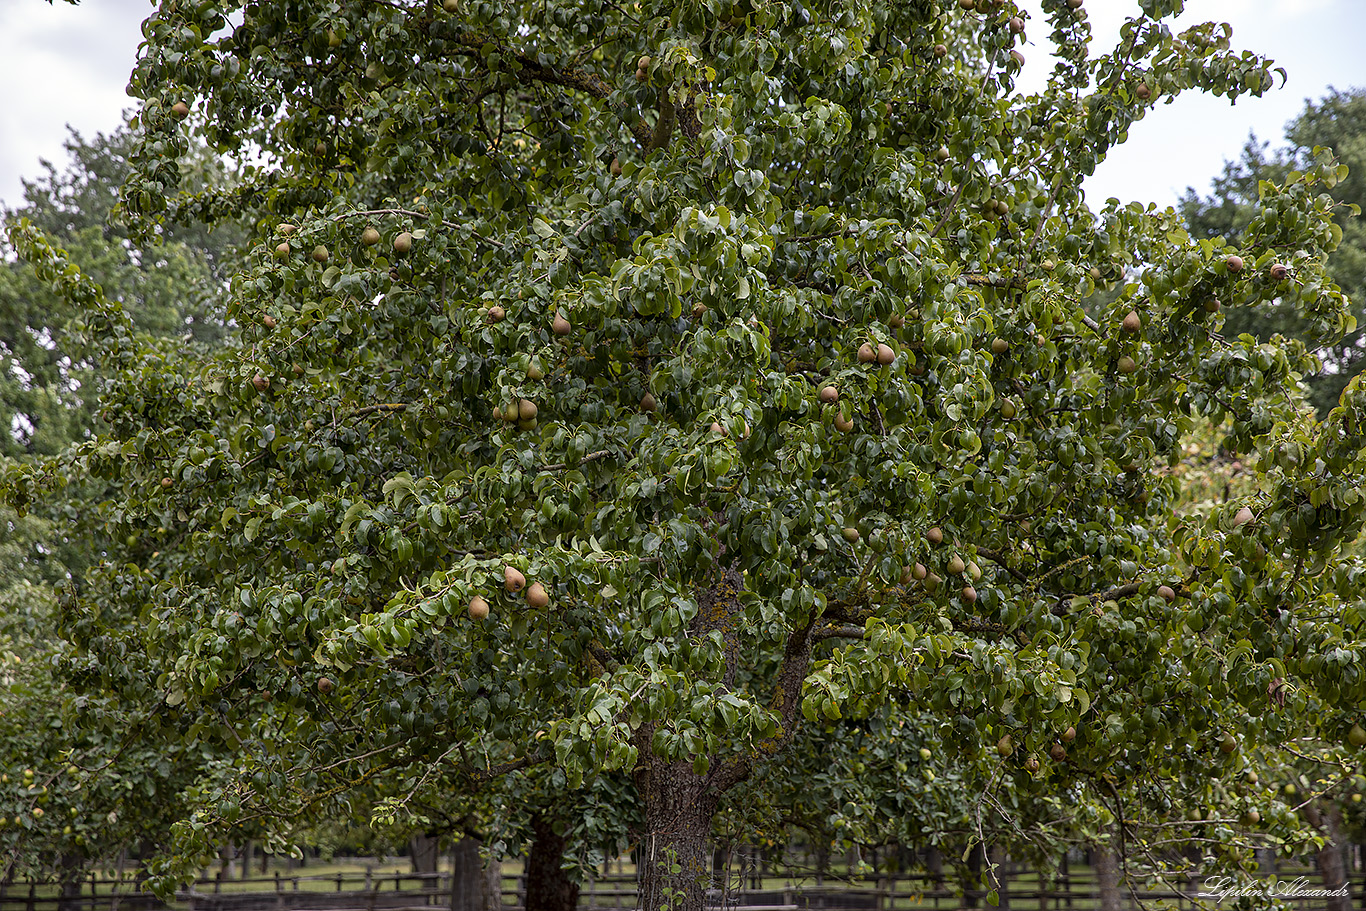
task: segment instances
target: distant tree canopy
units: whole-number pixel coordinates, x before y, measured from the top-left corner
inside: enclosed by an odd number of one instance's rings
[[[57,592],[83,588],[89,568],[108,558],[115,546],[105,512],[119,493],[100,479],[71,476],[60,492],[16,510],[0,506],[0,818],[0,835],[32,835],[0,865],[0,877],[53,868],[80,875],[82,858],[107,857],[168,832],[177,800],[205,758],[182,728],[158,726],[153,706],[127,703],[127,689],[75,693],[87,667],[70,649],[69,630],[58,608]],[[127,126],[89,141],[73,131],[65,146],[69,160],[64,170],[44,160],[42,178],[24,183],[24,204],[3,211],[5,238],[0,265],[0,472],[14,473],[106,432],[99,405],[117,376],[89,345],[89,324],[50,275],[40,276],[6,241],[21,225],[59,245],[128,317],[130,329],[150,356],[164,360],[230,343],[225,283],[244,233],[235,219],[221,219],[212,229],[197,221],[166,222],[155,235],[135,239],[120,214],[119,189],[130,173],[130,153],[140,140]],[[186,178],[195,184],[211,173],[215,184],[232,183],[228,169],[199,142],[186,161]],[[74,784],[66,769],[75,760],[93,773],[84,787]],[[122,718],[123,731],[87,723],[92,714]]]
[[[1304,111],[1286,127],[1286,146],[1269,152],[1269,144],[1251,136],[1238,161],[1228,163],[1207,197],[1190,188],[1179,205],[1194,237],[1221,238],[1236,244],[1257,213],[1261,181],[1282,182],[1291,172],[1311,166],[1316,147],[1331,148],[1338,161],[1350,169],[1345,178],[1323,188],[1336,203],[1332,216],[1343,238],[1327,261],[1327,272],[1350,299],[1356,326],[1344,335],[1324,337],[1312,331],[1287,302],[1279,298],[1228,313],[1224,331],[1230,334],[1248,332],[1265,341],[1277,333],[1305,343],[1319,358],[1323,368],[1307,377],[1310,401],[1322,416],[1335,406],[1345,385],[1362,370],[1366,351],[1366,225],[1358,214],[1366,204],[1366,87],[1334,92],[1317,102],[1308,102]]]

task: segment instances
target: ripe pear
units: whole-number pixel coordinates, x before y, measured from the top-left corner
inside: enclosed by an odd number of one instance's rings
[[[1359,723],[1354,723],[1351,728],[1348,734],[1348,741],[1351,746],[1358,749],[1366,746],[1366,731]]]
[[[1062,762],[1066,760],[1067,756],[1066,748],[1060,743],[1055,743],[1050,750],[1050,757],[1056,762]]]
[[[928,570],[922,563],[916,562],[913,566],[911,572],[913,578],[918,581],[922,581],[926,579],[928,575]]]
[[[850,418],[845,418],[842,413],[837,412],[833,421],[835,428],[841,432],[846,433],[850,432],[854,427],[854,421]]]
[[[287,242],[282,242],[276,246],[274,251],[277,258],[287,258],[291,252],[291,245]]]
[[[361,237],[362,243],[366,246],[373,246],[379,243],[381,239],[380,232],[372,226],[367,226],[363,231]]]
[[[978,597],[978,595],[974,587],[970,585],[964,585],[960,593],[964,602],[970,604],[975,603]]]
[[[564,317],[562,313],[557,312],[552,322],[552,329],[555,334],[559,336],[564,336],[570,334],[571,326],[568,320]]]
[[[844,539],[850,543],[856,543],[860,540],[861,535],[858,529],[854,527],[846,527],[842,529],[841,533]]]
[[[1217,297],[1212,295],[1203,302],[1203,309],[1207,312],[1211,313],[1218,312],[1221,306],[1221,304]]]
[[[964,560],[956,554],[951,557],[946,566],[947,570],[950,574],[957,575],[962,574],[965,570],[966,566]]]
[[[506,312],[504,308],[497,305],[490,307],[487,314],[487,318],[490,323],[495,323],[500,322],[506,317]]]
[[[1040,765],[1039,761],[1037,757],[1030,755],[1025,761],[1024,766],[1027,771],[1031,773],[1035,773],[1039,771]]]
[[[999,755],[1003,757],[1008,756],[1013,752],[1014,748],[1013,740],[1010,734],[1004,734],[998,741],[996,745],[996,750]]]
[[[879,364],[885,366],[892,364],[895,359],[895,352],[891,347],[885,344],[878,344],[876,351],[876,359]]]
[[[1289,274],[1289,267],[1281,263],[1276,263],[1271,266],[1269,270],[1270,277],[1273,281],[1280,282],[1288,278]]]
[[[1136,88],[1135,93],[1138,98],[1145,101],[1150,99],[1152,94],[1150,89],[1146,82],[1141,82]]]
[[[533,360],[528,366],[526,371],[526,375],[529,380],[537,381],[544,378],[544,372],[539,363]]]
[[[325,695],[329,694],[335,690],[335,683],[329,678],[324,676],[319,678],[316,685],[319,692]]]
[[[538,608],[543,608],[547,606],[549,602],[549,596],[542,584],[538,582],[533,582],[526,590],[526,598],[527,602],[531,607]]]
[[[1130,334],[1138,332],[1142,327],[1142,319],[1136,311],[1131,310],[1124,318],[1122,322],[1122,328]]]
[[[819,392],[819,400],[825,404],[831,404],[837,401],[839,397],[838,388],[832,385],[828,385],[821,388]]]
[[[727,436],[728,434],[726,428],[718,422],[713,422],[709,428],[712,434],[720,436]]]
[[[1011,31],[1017,34],[1023,33],[1025,29],[1025,25],[1024,21],[1021,17],[1015,16],[1010,19],[1008,24]]]
[[[512,594],[521,591],[526,585],[527,580],[524,574],[514,567],[509,565],[504,568],[505,589]]]
[[[252,386],[259,392],[263,392],[270,388],[270,378],[259,374],[254,375],[251,381]]]
[[[1230,255],[1225,259],[1225,264],[1228,272],[1235,273],[1241,272],[1244,266],[1244,261],[1239,255]]]
[[[642,397],[640,401],[640,409],[651,414],[657,410],[657,402],[654,396],[647,391]]]
[[[621,164],[618,158],[614,157],[610,163],[609,170],[613,177],[622,176],[623,170]]]
[[[1176,600],[1176,593],[1172,588],[1166,585],[1161,585],[1157,590],[1157,594],[1170,604]]]
[[[966,572],[968,576],[973,582],[980,581],[983,574],[981,569],[975,561],[968,561],[966,567]]]
[[[942,543],[944,539],[943,532],[939,527],[935,526],[928,529],[925,534],[927,540],[934,545],[938,545]]]
[[[877,360],[877,353],[873,346],[868,343],[864,343],[859,348],[857,352],[858,362],[866,364],[872,363]]]
[[[267,314],[263,316],[262,321],[263,325],[268,329],[274,329],[278,324],[277,320],[273,315]]]
[[[173,114],[178,118],[183,119],[189,115],[190,109],[188,105],[182,101],[178,101],[171,108]]]
[[[998,337],[993,339],[991,346],[992,352],[998,355],[1004,355],[1009,349],[1009,343],[1003,338]]]
[[[329,260],[330,256],[329,252],[326,247],[322,245],[317,245],[312,253],[312,258],[319,263],[325,263]]]
[[[1126,375],[1135,373],[1137,369],[1137,364],[1133,358],[1127,355],[1123,355],[1117,361],[1116,366],[1119,372]]]
[[[1244,506],[1238,511],[1233,520],[1233,524],[1238,527],[1248,524],[1254,520],[1254,515],[1248,507]]]
[[[489,614],[490,608],[488,602],[480,596],[475,595],[470,601],[467,608],[468,616],[474,620],[484,620]]]
[[[1076,730],[1074,726],[1069,726],[1062,734],[1060,738],[1064,743],[1069,743],[1075,740],[1076,736]]]
[[[414,238],[411,232],[404,231],[397,235],[394,240],[392,246],[395,253],[399,255],[405,255],[410,252],[412,247]]]
[[[527,399],[521,399],[518,403],[517,409],[518,419],[524,421],[534,420],[538,414],[538,409],[535,403]]]

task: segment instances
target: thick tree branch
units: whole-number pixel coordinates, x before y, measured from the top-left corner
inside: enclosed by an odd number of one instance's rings
[[[815,641],[820,641],[833,638],[844,638],[863,639],[867,631],[862,627],[847,625],[835,627],[828,627],[814,631],[811,638]]]
[[[637,143],[646,150],[650,147],[653,137],[649,127],[642,119],[632,123],[634,113],[626,103],[610,101],[614,93],[613,87],[597,74],[578,68],[558,69],[512,49],[486,33],[471,32],[456,38],[458,44],[472,51],[479,52],[487,45],[494,45],[503,57],[517,62],[517,76],[526,81],[555,85],[582,92],[598,100],[607,102],[613,112],[631,131]]]

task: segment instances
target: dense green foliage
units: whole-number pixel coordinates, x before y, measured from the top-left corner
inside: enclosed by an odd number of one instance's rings
[[[70,650],[57,610],[55,591],[83,587],[89,567],[102,561],[114,546],[100,506],[120,494],[96,479],[71,477],[60,493],[26,507],[23,514],[0,510],[0,791],[0,825],[22,848],[6,855],[0,876],[60,867],[79,876],[84,858],[109,857],[164,835],[178,815],[177,798],[194,777],[201,749],[174,727],[162,730],[155,722],[156,705],[128,689],[86,687],[90,663]],[[25,184],[25,204],[4,213],[6,227],[24,225],[64,247],[90,280],[98,280],[106,299],[120,303],[149,354],[172,357],[187,345],[205,350],[226,338],[221,286],[243,232],[232,223],[167,225],[155,244],[135,245],[116,210],[118,188],[128,175],[128,156],[138,140],[127,128],[88,141],[74,133],[65,145],[71,161],[65,172],[44,161],[45,177]],[[83,314],[7,246],[0,270],[0,428],[0,456],[6,471],[18,471],[101,432],[98,399],[116,377],[84,344]],[[227,176],[217,159],[201,154],[190,160],[217,184]]]
[[[1122,839],[1133,855],[1161,864],[1178,814],[1219,864],[1241,863],[1250,834],[1277,844],[1305,835],[1293,806],[1231,781],[1257,759],[1305,735],[1338,744],[1366,704],[1360,567],[1339,549],[1361,531],[1365,393],[1355,384],[1321,424],[1309,419],[1297,390],[1305,359],[1270,343],[1219,334],[1224,313],[1281,299],[1312,331],[1340,335],[1352,322],[1323,262],[1342,236],[1325,191],[1345,172],[1323,156],[1264,191],[1237,244],[1189,237],[1176,214],[1129,203],[1088,211],[1078,184],[1155,102],[1184,89],[1255,95],[1272,83],[1269,61],[1231,50],[1226,28],[1208,24],[1174,35],[1165,20],[1181,3],[1146,0],[1114,50],[1091,58],[1085,10],[1047,0],[1047,22],[1024,23],[1008,1],[780,4],[772,2],[296,3],[162,2],[145,27],[148,42],[133,77],[142,136],[123,198],[148,232],[162,215],[268,213],[230,287],[238,344],[185,357],[139,341],[124,310],[30,225],[10,228],[19,252],[87,316],[84,337],[111,377],[102,438],[5,478],[8,501],[25,510],[75,476],[111,487],[100,513],[118,547],[61,610],[83,691],[142,706],[209,754],[158,869],[169,885],[231,831],[264,832],[283,848],[301,823],[369,808],[377,824],[409,825],[416,808],[537,787],[612,790],[625,772],[632,790],[580,810],[587,837],[608,837],[622,805],[638,807],[644,906],[701,907],[703,844],[717,813],[755,818],[804,794],[831,838],[916,837],[1091,843]],[[1198,414],[1222,425],[1262,478],[1258,495],[1177,521],[1179,442]],[[219,152],[257,148],[265,160],[232,186],[184,187],[185,116],[195,109]],[[1058,66],[1041,95],[1013,90],[1024,28],[1049,41]],[[922,746],[956,789],[906,788],[928,777]],[[114,704],[94,726],[127,724]]]
[[[1188,190],[1180,209],[1196,237],[1219,237],[1236,244],[1257,212],[1263,181],[1282,183],[1290,173],[1310,166],[1319,148],[1331,149],[1337,160],[1349,168],[1347,176],[1327,191],[1336,204],[1334,218],[1344,237],[1326,263],[1328,276],[1349,296],[1356,327],[1343,335],[1320,336],[1301,321],[1292,307],[1278,300],[1230,313],[1225,328],[1227,335],[1248,332],[1265,341],[1277,333],[1306,344],[1319,358],[1322,366],[1307,378],[1311,402],[1322,416],[1338,404],[1340,393],[1361,368],[1363,333],[1366,329],[1366,229],[1358,216],[1366,200],[1366,90],[1334,91],[1318,103],[1310,102],[1303,113],[1286,127],[1286,146],[1268,154],[1266,145],[1250,139],[1237,162],[1228,163],[1206,198]]]

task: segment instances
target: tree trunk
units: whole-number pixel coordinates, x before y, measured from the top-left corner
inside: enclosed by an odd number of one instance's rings
[[[409,849],[412,872],[416,874],[434,874],[438,872],[438,865],[440,836],[424,832],[411,835],[409,843]],[[426,883],[423,888],[432,884]]]
[[[982,876],[983,856],[983,850],[980,843],[972,846],[969,855],[967,868],[965,872],[963,907],[971,909],[980,907],[980,900],[983,894],[982,890],[983,884]]]
[[[574,911],[578,903],[579,884],[568,875],[562,866],[568,839],[555,831],[553,820],[541,811],[535,811],[531,819],[533,838],[527,862],[525,911]]]
[[[60,862],[60,891],[58,905],[59,911],[81,911],[82,905],[81,895],[84,869],[83,858],[73,853],[62,854]]]
[[[486,866],[480,854],[481,840],[471,835],[465,835],[454,844],[452,851],[452,866],[450,911],[496,911],[502,907],[500,864],[495,860],[490,860]]]
[[[716,807],[716,796],[709,791],[707,778],[694,774],[689,763],[656,761],[640,777],[640,790],[645,802],[646,833],[641,845],[637,911],[703,911],[711,882],[708,845],[711,823]]]
[[[1343,844],[1341,828],[1341,810],[1332,802],[1324,802],[1322,806],[1312,802],[1304,807],[1305,818],[1322,834],[1325,843],[1315,856],[1316,865],[1326,891],[1342,891],[1342,895],[1324,896],[1324,911],[1352,911],[1349,884],[1343,854]]]
[[[1101,911],[1122,911],[1122,904],[1120,886],[1120,869],[1117,855],[1110,847],[1096,845],[1090,851],[1097,878]]]

